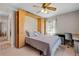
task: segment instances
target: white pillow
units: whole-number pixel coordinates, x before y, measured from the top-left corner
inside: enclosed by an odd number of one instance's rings
[[[34,31],[34,35],[37,36],[38,36],[42,33],[35,31]]]
[[[29,36],[32,37],[34,37],[35,36],[33,32],[29,32]]]
[[[26,32],[26,37],[29,37],[29,32],[28,31],[24,31]]]
[[[41,33],[36,31],[32,32],[29,32],[29,36],[32,37],[41,35]]]

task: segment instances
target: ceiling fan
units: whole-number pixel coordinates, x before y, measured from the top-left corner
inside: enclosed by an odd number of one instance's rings
[[[49,10],[56,11],[56,9],[53,5],[51,8],[50,4],[51,6],[51,3],[43,3],[41,4],[43,5],[39,6],[34,5],[33,7],[35,7],[40,8],[38,7],[42,8],[41,12],[48,13]]]

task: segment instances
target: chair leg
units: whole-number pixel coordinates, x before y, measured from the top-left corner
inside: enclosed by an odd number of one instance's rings
[[[71,46],[68,44],[67,48],[69,48]]]

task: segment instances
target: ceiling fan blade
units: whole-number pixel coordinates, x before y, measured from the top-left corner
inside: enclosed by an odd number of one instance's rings
[[[50,5],[52,3],[43,3],[42,7],[44,7],[44,8]]]
[[[39,6],[33,5],[33,7],[41,8],[41,6]]]
[[[50,10],[56,11],[56,8],[54,7],[45,7]]]

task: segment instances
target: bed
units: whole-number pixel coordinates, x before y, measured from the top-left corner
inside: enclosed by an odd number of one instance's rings
[[[43,52],[41,53],[46,56],[51,56],[55,55],[55,53],[57,49],[61,44],[61,38],[55,35],[51,36],[47,35],[40,35],[36,36],[32,36],[24,38],[26,39],[26,44],[28,44],[33,47]]]

